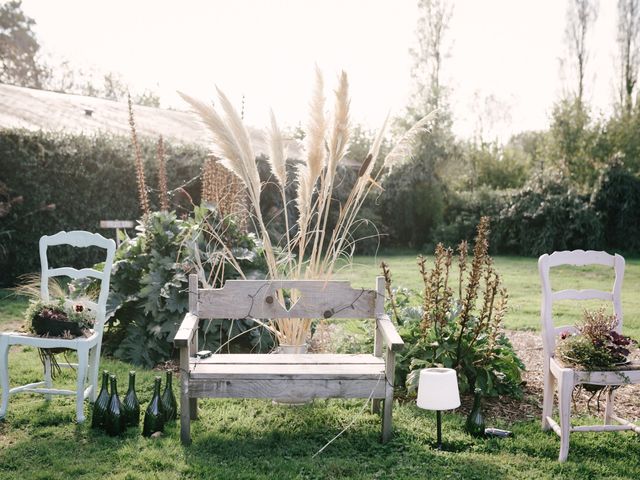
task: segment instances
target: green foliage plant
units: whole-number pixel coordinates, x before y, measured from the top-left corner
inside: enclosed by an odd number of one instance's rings
[[[406,346],[397,363],[397,374],[399,379],[405,379],[405,385],[409,391],[416,387],[419,370],[428,367],[440,366],[457,370],[461,392],[472,392],[478,387],[487,395],[507,394],[518,397],[521,393],[521,373],[524,367],[501,328],[507,308],[507,294],[488,254],[489,218],[483,217],[478,226],[472,258],[469,265],[467,244],[463,240],[458,247],[457,268],[453,266],[453,251],[439,243],[436,248],[433,268],[429,269],[425,257],[419,256],[418,263],[425,288],[419,298],[421,306],[412,305],[413,295],[404,291],[401,298],[400,306],[393,307],[400,332]],[[453,270],[457,270],[458,278],[455,283]],[[397,302],[394,294],[392,303]]]
[[[124,242],[117,251],[112,276],[108,309],[112,315],[105,333],[105,346],[115,357],[137,365],[152,367],[171,358],[173,351],[171,341],[188,307],[188,274],[198,273],[205,285],[220,286],[224,280],[262,274],[264,267],[259,244],[254,236],[237,228],[233,217],[220,218],[214,209],[203,206],[195,208],[193,214],[184,218],[178,218],[175,212],[154,212],[143,217],[137,228],[138,232],[135,237]],[[269,347],[269,336],[252,321],[210,320],[203,330],[200,345],[217,351],[242,332],[249,332],[243,339],[251,348]]]

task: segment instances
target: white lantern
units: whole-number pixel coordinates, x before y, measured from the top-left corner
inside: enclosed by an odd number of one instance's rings
[[[460,399],[456,371],[448,368],[428,368],[420,371],[418,389],[417,406],[424,409],[437,411],[437,441],[438,449],[442,449],[441,428],[441,411],[454,409],[460,406]]]

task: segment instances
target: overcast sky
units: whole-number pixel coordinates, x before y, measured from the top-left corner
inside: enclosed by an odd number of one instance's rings
[[[389,112],[401,114],[411,89],[409,48],[414,44],[418,9],[416,0],[238,0],[182,1],[146,0],[23,0],[23,10],[37,21],[36,32],[46,51],[85,68],[92,65],[101,70],[119,72],[135,91],[147,88],[160,93],[163,106],[186,109],[174,91],[179,90],[207,99],[213,98],[216,84],[238,105],[245,94],[246,121],[258,127],[266,125],[270,106],[282,123],[292,125],[305,121],[315,65],[323,70],[328,89],[334,87],[338,72],[343,68],[350,77],[353,120],[375,129]],[[552,104],[559,97],[565,84],[559,62],[563,55],[566,1],[558,0],[456,0],[447,40],[450,56],[444,62],[444,81],[451,89],[456,133],[464,137],[473,134],[485,98],[491,96],[503,115],[503,121],[485,123],[485,137],[504,137],[513,132],[548,127]],[[591,55],[587,75],[587,97],[597,112],[608,108],[614,95],[615,29],[615,0],[600,0],[599,17],[589,41]]]

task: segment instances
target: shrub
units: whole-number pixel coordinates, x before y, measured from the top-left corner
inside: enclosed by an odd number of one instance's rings
[[[511,253],[523,255],[537,256],[543,253],[559,250],[584,249],[602,249],[603,239],[602,225],[595,210],[586,197],[579,194],[561,177],[546,176],[536,176],[531,179],[525,187],[510,198],[508,204],[500,213],[494,238],[498,244],[497,248],[502,253]]]
[[[604,232],[604,239],[607,247],[620,250],[636,252],[640,250],[640,180],[619,163],[615,163],[602,173],[592,198],[592,204],[600,216]]]
[[[136,181],[132,150],[128,138],[106,134],[90,136],[45,132],[32,132],[21,130],[1,130],[0,135],[0,173],[13,201],[7,214],[0,219],[0,285],[11,285],[19,275],[39,270],[38,241],[42,235],[55,233],[61,230],[98,230],[100,219],[134,219],[139,217],[136,195]],[[199,203],[199,182],[189,182],[199,174],[202,163],[207,153],[203,147],[165,144],[169,188],[174,190],[172,200],[173,207],[185,212],[185,207],[192,208],[189,196]],[[156,186],[155,141],[143,140],[140,144],[150,185]],[[71,257],[71,252],[61,252],[55,256],[60,264],[69,264],[76,260],[88,265],[99,260],[88,251],[83,253],[84,258]],[[186,184],[184,190],[177,188]]]
[[[406,347],[400,354],[396,366],[398,382],[407,386],[409,390],[416,386],[419,369],[427,367],[441,366],[457,370],[461,392],[472,391],[478,386],[486,395],[508,394],[514,396],[520,396],[521,372],[524,368],[508,339],[501,330],[502,321],[506,310],[507,294],[488,254],[489,220],[484,216],[479,225],[470,268],[467,263],[467,243],[462,241],[458,248],[458,285],[452,284],[452,250],[440,244],[436,247],[434,266],[428,271],[424,257],[419,257],[418,263],[424,283],[424,290],[420,301],[422,306],[415,306],[415,295],[407,291],[402,292],[400,305],[396,304],[397,295],[391,295],[393,311]],[[388,291],[390,287],[389,273],[385,270]]]
[[[151,367],[170,358],[173,351],[171,341],[188,308],[188,274],[197,273],[199,264],[205,274],[204,282],[214,277],[214,285],[219,286],[225,280],[239,277],[239,273],[228,260],[228,256],[210,230],[211,225],[215,226],[217,235],[223,237],[245,275],[266,271],[254,235],[242,233],[236,226],[232,218],[218,219],[214,211],[198,206],[192,216],[179,220],[175,213],[157,212],[144,217],[140,223],[136,237],[123,243],[117,251],[112,276],[108,310],[113,314],[105,334],[105,349],[117,358],[138,365]],[[216,350],[229,339],[243,332],[248,333],[239,340],[251,348],[270,347],[270,340],[267,334],[250,320],[210,320],[201,331],[200,347]]]
[[[482,187],[476,190],[467,192],[452,192],[446,198],[443,224],[436,229],[433,236],[434,243],[453,244],[461,239],[470,240],[474,237],[476,228],[482,216],[487,216],[495,220],[507,203],[509,193],[505,191],[496,191],[486,187]]]

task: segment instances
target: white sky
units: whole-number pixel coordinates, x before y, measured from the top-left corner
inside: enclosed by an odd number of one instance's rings
[[[100,70],[119,72],[135,91],[147,88],[160,93],[163,106],[186,108],[174,91],[178,90],[212,100],[216,84],[238,105],[245,94],[245,119],[259,128],[267,124],[268,110],[271,106],[282,124],[294,125],[305,121],[315,65],[323,70],[327,87],[332,89],[341,68],[350,75],[353,120],[377,128],[389,110],[401,114],[411,89],[409,49],[415,41],[417,11],[416,0],[173,0],[22,0],[25,13],[37,20],[36,32],[44,49],[83,67],[94,65]],[[444,63],[444,83],[451,87],[456,133],[464,137],[472,134],[477,123],[478,99],[492,94],[499,105],[504,105],[508,120],[488,125],[489,137],[547,127],[552,105],[564,88],[559,63],[563,53],[566,0],[456,0],[449,34],[450,56]],[[587,95],[597,111],[610,105],[614,94],[615,23],[615,0],[600,0],[600,15],[590,40],[591,56],[588,68]]]

